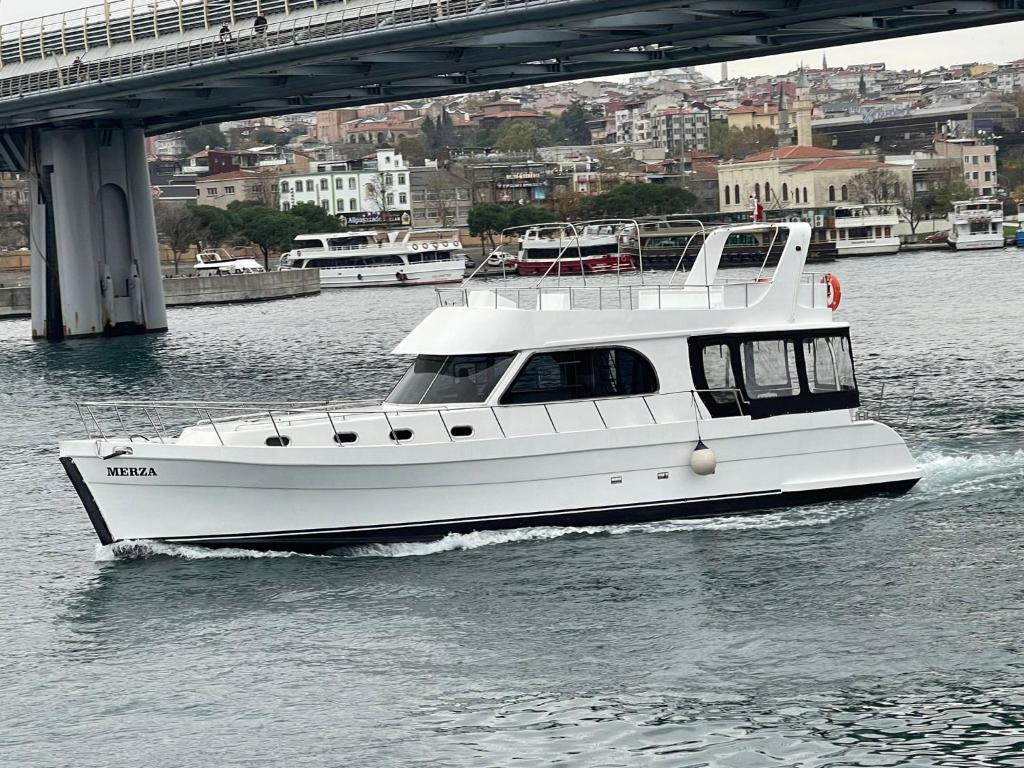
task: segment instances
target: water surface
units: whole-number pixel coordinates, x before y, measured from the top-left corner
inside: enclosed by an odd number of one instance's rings
[[[887,387],[882,416],[899,424],[926,475],[917,489],[905,497],[819,505],[757,517],[574,530],[549,528],[458,536],[438,543],[365,548],[326,558],[140,544],[117,551],[100,547],[56,456],[56,440],[82,431],[69,402],[75,399],[274,399],[359,398],[384,394],[405,364],[387,353],[435,302],[429,288],[366,289],[265,304],[170,309],[168,335],[46,344],[28,341],[28,321],[0,322],[0,419],[7,445],[0,463],[0,766],[483,766],[843,766],[1024,765],[1024,601],[1024,324],[1016,293],[1024,280],[1024,254],[1010,250],[958,254],[939,252],[842,261],[832,266],[844,283],[840,317],[851,322],[859,378],[867,401]]]

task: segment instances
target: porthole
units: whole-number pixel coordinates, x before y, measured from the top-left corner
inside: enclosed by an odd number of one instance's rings
[[[413,436],[412,430],[407,428],[402,428],[391,431],[389,434],[389,439],[393,441],[398,441],[398,442],[411,440]]]
[[[358,439],[358,434],[353,432],[339,432],[334,435],[334,441],[341,445],[355,443]]]
[[[451,437],[460,438],[471,437],[473,434],[473,427],[469,425],[461,425],[457,426],[453,426],[450,430]]]
[[[289,437],[285,436],[279,436],[275,435],[267,438],[265,442],[266,446],[279,447],[284,447],[289,445],[291,441]]]

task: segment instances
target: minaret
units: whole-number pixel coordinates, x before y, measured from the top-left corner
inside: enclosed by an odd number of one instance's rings
[[[721,77],[720,82],[724,82],[729,79],[728,72],[728,62],[724,61],[721,64]]]
[[[796,117],[797,139],[797,146],[813,146],[811,120],[813,105],[810,95],[810,86],[804,70],[801,68],[796,87],[793,111]]]
[[[822,63],[822,70],[826,72],[827,72],[828,68],[826,53],[823,50]]]

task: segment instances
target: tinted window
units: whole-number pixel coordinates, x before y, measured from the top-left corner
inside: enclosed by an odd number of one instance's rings
[[[439,356],[419,356],[410,367],[388,398],[388,402],[403,404],[434,404],[483,402],[487,398],[513,358],[512,354],[449,357]]]
[[[742,342],[741,349],[745,388],[749,398],[754,399],[794,396],[800,394],[800,387],[795,354],[795,346],[791,340],[777,339],[767,339]]]
[[[849,391],[856,389],[849,339],[842,337],[818,337],[804,340],[803,351],[809,391],[813,393]]]
[[[702,361],[705,380],[702,389],[716,390],[701,394],[705,400],[709,399],[724,406],[735,406],[737,401],[736,394],[737,383],[733,370],[729,346],[725,344],[714,344],[703,347],[702,356]]]
[[[501,400],[505,404],[517,404],[638,395],[656,392],[658,387],[657,377],[650,363],[640,354],[624,348],[603,348],[533,354]]]

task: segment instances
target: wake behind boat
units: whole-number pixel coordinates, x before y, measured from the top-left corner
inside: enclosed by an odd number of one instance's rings
[[[723,515],[910,489],[921,476],[903,441],[890,427],[863,416],[847,324],[834,320],[839,286],[833,277],[802,273],[811,232],[804,222],[725,227],[709,232],[693,269],[679,282],[625,284],[438,289],[439,306],[394,349],[414,361],[383,403],[322,404],[81,403],[86,438],[61,442],[62,462],[103,544],[134,538],[203,545],[322,551],[345,544],[436,539],[449,533],[546,525],[577,526]],[[786,244],[773,276],[747,282],[716,279],[727,238],[767,228]],[[186,428],[173,427],[173,414],[193,413]]]

